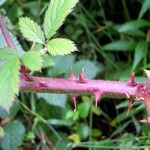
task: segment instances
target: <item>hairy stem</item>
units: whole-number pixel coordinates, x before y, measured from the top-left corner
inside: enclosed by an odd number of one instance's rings
[[[20,85],[20,89],[23,91],[42,92],[49,92],[62,93],[75,94],[90,93],[94,94],[98,93],[102,95],[105,94],[115,94],[124,96],[129,95],[135,95],[135,92],[138,84],[133,86],[131,86],[127,83],[129,82],[112,81],[96,80],[86,80],[86,82],[84,83],[79,79],[75,79],[67,78],[69,79],[59,78],[52,78],[36,77],[32,77],[32,79],[30,82],[23,80],[21,81]]]
[[[148,114],[148,118],[147,120],[143,120],[143,122],[150,123],[150,83],[149,81],[144,83],[136,83],[134,79],[134,74],[131,74],[129,81],[125,82],[115,81],[93,80],[86,79],[85,75],[84,74],[84,70],[77,79],[74,75],[72,71],[68,79],[62,78],[54,78],[34,77],[30,77],[29,75],[29,71],[23,66],[21,66],[20,73],[20,91],[27,92],[25,91],[36,92],[66,93],[70,94],[72,98],[75,105],[76,107],[76,97],[81,94],[86,93],[93,94],[95,97],[96,106],[102,96],[104,96],[108,94],[118,95],[122,97],[127,97],[131,101],[132,97],[133,98],[143,99],[145,104],[146,109]],[[3,35],[7,44],[9,48],[15,48],[15,47],[11,38],[5,22],[4,21],[2,16],[0,14],[0,27]],[[130,109],[130,104],[129,107]]]

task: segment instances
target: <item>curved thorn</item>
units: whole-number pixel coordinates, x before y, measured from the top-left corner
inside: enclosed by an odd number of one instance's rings
[[[130,78],[128,82],[126,83],[130,86],[136,86],[137,84],[135,80],[135,75],[133,71],[130,76]]]
[[[77,79],[76,78],[72,69],[71,70],[70,74],[69,79],[73,80]]]
[[[102,92],[98,91],[96,92],[94,92],[95,100],[95,104],[97,107],[99,100],[100,102],[101,95],[102,97]]]
[[[73,102],[74,108],[74,113],[76,110],[76,105],[77,107],[76,103],[77,97],[76,95],[70,95]]]
[[[132,105],[133,107],[133,99],[132,101],[131,96],[128,100],[128,105],[127,114],[128,116],[131,110]]]
[[[148,118],[146,119],[140,120],[141,123],[150,124],[150,118]]]
[[[82,68],[82,71],[80,75],[79,74],[79,78],[78,82],[81,83],[87,83],[86,76],[85,78],[84,68]]]
[[[131,96],[129,93],[126,93],[127,98],[129,99]]]
[[[39,82],[39,87],[44,87],[44,88],[48,87],[47,83],[43,82]]]
[[[145,69],[144,70],[144,71],[149,80],[150,80],[150,71]]]
[[[20,78],[28,82],[30,82],[34,80],[28,73],[21,73],[20,76]]]

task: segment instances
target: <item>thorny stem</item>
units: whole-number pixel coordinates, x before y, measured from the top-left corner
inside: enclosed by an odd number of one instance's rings
[[[83,70],[77,79],[74,75],[72,71],[68,79],[62,78],[55,78],[35,77],[30,77],[29,74],[28,70],[23,66],[22,65],[20,72],[20,91],[27,92],[25,91],[34,92],[44,92],[65,93],[69,93],[72,98],[74,102],[74,103],[76,107],[76,99],[78,95],[83,94],[93,94],[95,98],[96,105],[102,96],[104,96],[108,94],[118,95],[121,97],[126,97],[131,100],[131,98],[144,100],[144,101],[148,116],[148,120],[142,120],[142,122],[149,123],[150,123],[150,83],[149,81],[141,83],[136,83],[134,79],[134,74],[131,74],[129,81],[125,82],[115,81],[95,80],[90,80],[85,78],[84,72]],[[9,48],[14,48],[14,45],[8,31],[5,23],[3,20],[2,16],[0,14],[0,27]],[[129,108],[131,107],[130,105]]]

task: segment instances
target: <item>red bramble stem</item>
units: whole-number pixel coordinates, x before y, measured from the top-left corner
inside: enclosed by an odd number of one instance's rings
[[[134,79],[134,73],[131,74],[129,81],[125,82],[117,81],[94,80],[90,80],[86,78],[84,72],[84,68],[78,78],[75,77],[73,72],[72,70],[70,76],[68,79],[62,78],[55,78],[35,77],[29,76],[29,71],[23,66],[21,66],[20,71],[20,91],[27,92],[25,91],[34,92],[42,92],[65,93],[69,94],[72,98],[75,108],[76,110],[76,99],[78,95],[83,94],[90,94],[94,95],[96,104],[97,106],[98,102],[102,96],[104,96],[108,94],[119,95],[122,97],[127,97],[129,100],[129,107],[128,109],[129,111],[132,105],[132,99],[139,99],[144,100],[144,101],[148,116],[148,120],[142,120],[142,122],[150,124],[150,82],[137,83]],[[0,27],[3,35],[7,44],[9,48],[15,48],[12,40],[9,34],[9,32],[3,19],[1,15],[0,16]]]
[[[148,112],[148,117],[150,117],[150,98],[149,94],[150,88],[150,82],[140,83],[135,82],[133,73],[128,81],[126,82],[120,81],[116,81],[96,80],[88,80],[85,76],[83,72],[80,74],[78,78],[75,77],[72,71],[71,70],[71,74],[68,79],[60,78],[54,78],[36,77],[32,77],[31,81],[26,80],[23,77],[20,81],[20,91],[39,92],[62,93],[66,93],[72,96],[72,99],[76,109],[76,102],[75,104],[76,99],[76,95],[83,94],[91,94],[95,96],[95,98],[96,106],[101,97],[104,96],[108,94],[119,95],[121,96],[119,97],[127,97],[129,100],[129,110],[131,107],[131,100],[134,99],[144,100],[147,112]],[[141,122],[143,122],[150,123],[150,121],[146,120],[145,120]],[[87,81],[85,82],[82,81]]]

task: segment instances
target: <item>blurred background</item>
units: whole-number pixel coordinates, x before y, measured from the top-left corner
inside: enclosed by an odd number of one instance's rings
[[[96,107],[92,96],[86,95],[79,96],[77,100],[77,109],[74,113],[74,107],[70,97],[64,94],[32,93],[20,93],[18,100],[13,106],[9,114],[1,108],[0,111],[1,124],[0,131],[0,147],[4,150],[48,150],[52,149],[59,150],[74,150],[78,149],[101,150],[109,149],[130,150],[141,149],[150,150],[150,125],[140,124],[139,120],[146,118],[143,102],[135,102],[130,112],[127,115],[128,104],[127,99],[105,98]],[[76,8],[67,18],[64,24],[55,36],[68,38],[72,40],[77,44],[79,51],[67,56],[59,57],[52,57],[47,55],[45,58],[46,62],[43,71],[34,73],[35,76],[58,77],[68,77],[72,67],[76,77],[81,71],[84,66],[86,77],[92,79],[122,80],[127,81],[134,70],[137,82],[147,81],[143,73],[143,69],[150,69],[150,54],[149,50],[150,36],[150,0],[80,0]],[[49,4],[49,0],[0,0],[0,10],[5,17],[12,37],[17,47],[18,51],[22,52],[23,50],[28,51],[31,46],[30,42],[25,41],[18,28],[18,18],[22,16],[27,16],[38,22],[39,24],[43,23],[43,19],[46,9]],[[6,44],[1,34],[0,39],[0,47],[4,47]],[[41,49],[41,45],[34,45],[37,50]]]

